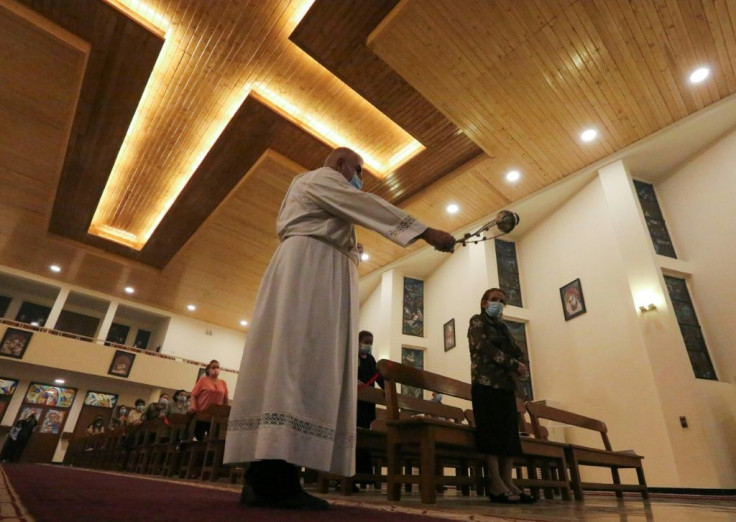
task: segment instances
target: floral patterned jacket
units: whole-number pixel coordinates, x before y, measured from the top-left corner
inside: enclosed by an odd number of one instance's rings
[[[516,390],[516,371],[520,362],[524,361],[524,354],[513,339],[507,326],[501,319],[493,319],[485,313],[475,315],[470,319],[468,333],[469,346],[471,358],[471,382],[496,388],[512,390]]]

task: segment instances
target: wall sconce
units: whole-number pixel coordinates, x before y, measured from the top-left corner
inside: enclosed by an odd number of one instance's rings
[[[646,305],[640,305],[639,308],[640,311],[643,312],[651,311],[656,309],[656,305],[654,303],[650,303]]]

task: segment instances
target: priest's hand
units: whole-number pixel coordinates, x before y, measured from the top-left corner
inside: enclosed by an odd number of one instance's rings
[[[440,251],[450,253],[454,251],[454,246],[456,241],[454,237],[445,231],[428,227],[419,237]]]

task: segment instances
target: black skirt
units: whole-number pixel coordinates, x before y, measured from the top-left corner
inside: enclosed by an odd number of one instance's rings
[[[519,438],[518,417],[515,394],[513,390],[498,389],[478,384],[472,384],[472,403],[476,426],[476,445],[479,452],[502,457],[510,457],[522,455],[521,443]]]

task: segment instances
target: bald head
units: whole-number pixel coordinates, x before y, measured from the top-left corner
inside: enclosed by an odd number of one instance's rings
[[[351,149],[346,147],[340,147],[333,150],[328,156],[325,161],[324,166],[338,170],[336,167],[340,161],[351,161],[358,162],[362,165],[363,161],[360,155]]]
[[[324,166],[331,168],[336,171],[341,173],[348,182],[357,174],[362,179],[362,172],[363,160],[361,156],[351,149],[344,147],[340,147],[333,150],[328,156],[325,161]]]

